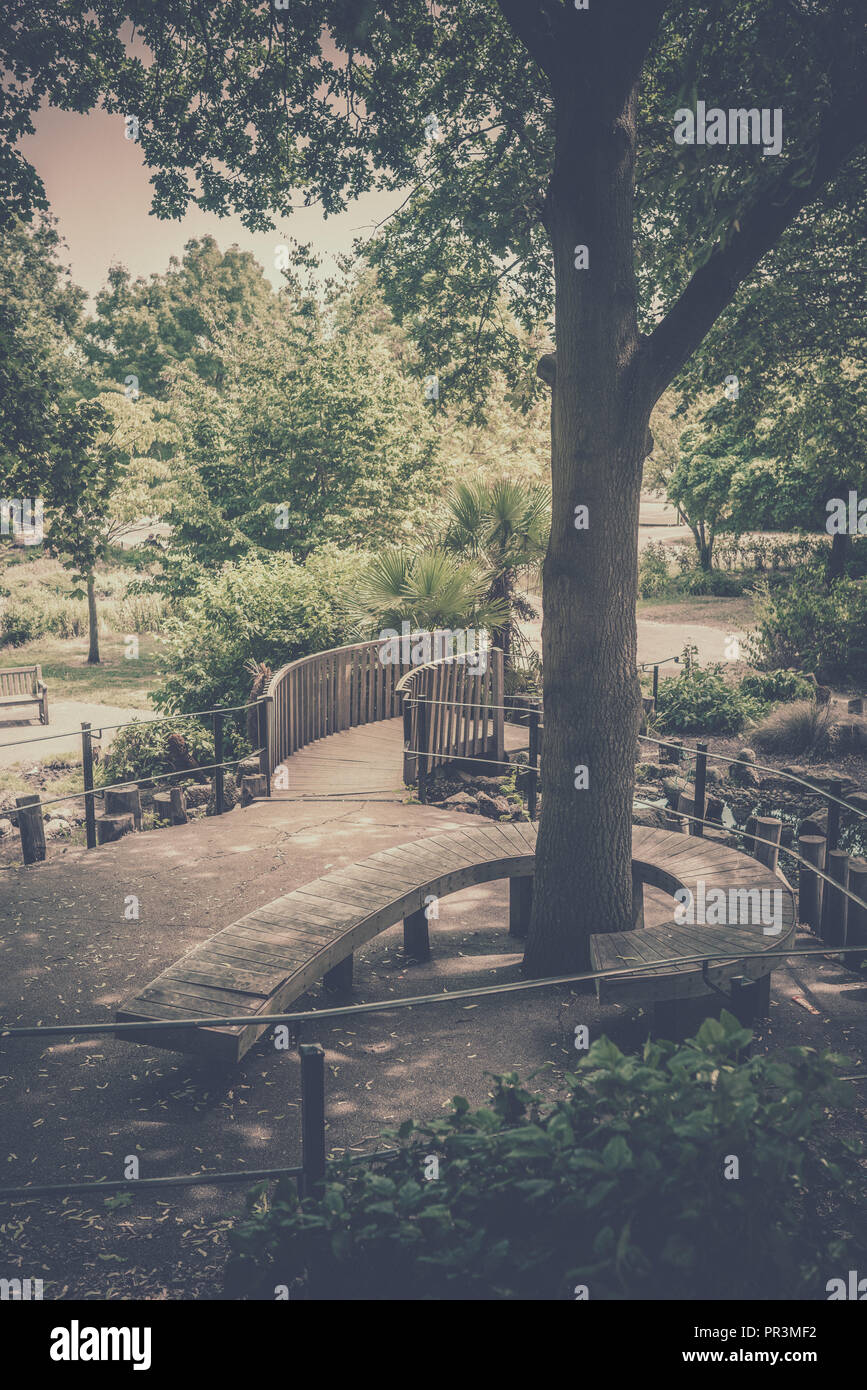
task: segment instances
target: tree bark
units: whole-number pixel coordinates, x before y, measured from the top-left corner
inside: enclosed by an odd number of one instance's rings
[[[632,928],[631,813],[640,689],[637,668],[636,612],[639,499],[651,404],[639,381],[639,343],[632,232],[636,94],[633,88],[616,109],[606,109],[606,97],[599,91],[584,92],[558,114],[554,168],[546,208],[555,264],[557,353],[552,389],[552,529],[543,575],[544,797],[537,845],[533,910],[524,966],[526,974],[541,975],[588,968],[590,934]],[[575,269],[575,245],[589,247],[589,269]],[[576,506],[589,507],[588,529],[576,529]],[[588,788],[577,789],[575,768],[587,767]]]
[[[95,591],[95,582],[93,572],[87,575],[88,628],[89,636],[89,647],[87,660],[88,664],[100,664],[98,624],[98,618]]]
[[[832,543],[826,571],[826,585],[829,589],[835,582],[845,576],[850,548],[850,535],[846,532],[835,532],[832,538]]]

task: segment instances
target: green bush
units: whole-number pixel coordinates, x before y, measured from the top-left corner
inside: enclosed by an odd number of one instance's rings
[[[21,601],[17,601],[13,604],[4,599],[0,611],[0,646],[18,647],[45,634],[44,615],[36,604]]]
[[[673,583],[669,574],[670,553],[662,542],[650,542],[639,552],[638,571],[638,590],[640,598],[648,598],[660,596],[670,592]]]
[[[168,620],[161,666],[165,675],[154,697],[157,707],[168,712],[186,712],[245,703],[251,686],[247,662],[265,662],[274,670],[295,658],[352,640],[345,612],[345,596],[357,580],[365,558],[358,553],[323,545],[301,565],[287,555],[249,555],[200,581],[197,591],[184,600],[184,616]]]
[[[808,699],[814,695],[814,687],[811,682],[793,670],[771,670],[762,672],[751,672],[741,680],[740,689],[745,694],[770,704],[774,703]]]
[[[229,1297],[273,1298],[279,1284],[315,1300],[570,1300],[583,1284],[592,1299],[787,1299],[824,1297],[827,1278],[859,1266],[860,1254],[834,1225],[864,1231],[864,1219],[840,1206],[862,1203],[863,1177],[855,1146],[838,1137],[825,1112],[830,1105],[850,1105],[849,1087],[837,1078],[843,1059],[802,1047],[739,1061],[750,1034],[725,1012],[686,1043],[648,1042],[640,1056],[626,1055],[607,1039],[597,1041],[567,1079],[562,1099],[543,1103],[512,1074],[495,1078],[491,1106],[474,1111],[458,1097],[448,1117],[398,1129],[399,1156],[380,1173],[345,1160],[333,1165],[321,1196],[299,1202],[289,1184],[281,1184],[269,1205],[261,1187],[252,1194],[257,1205],[232,1233],[227,1279]],[[724,1176],[733,1156],[739,1163],[738,1179]],[[427,1178],[434,1157],[440,1161],[438,1175]]]
[[[704,732],[731,733],[740,731],[746,722],[760,716],[765,708],[762,702],[726,680],[721,662],[701,668],[686,649],[682,674],[662,680],[659,685],[653,728],[664,733],[695,734]]]
[[[729,597],[739,595],[743,588],[743,581],[736,576],[725,573],[718,569],[704,570],[696,568],[688,571],[679,578],[678,587],[681,591],[697,596]]]
[[[840,579],[829,589],[825,587],[822,572],[813,567],[795,573],[788,584],[775,588],[762,583],[756,590],[757,629],[750,637],[751,660],[761,668],[793,667],[812,672],[824,681],[867,672],[867,584],[853,579]]]
[[[111,785],[121,782],[142,780],[167,774],[176,768],[168,752],[168,739],[173,733],[184,738],[190,755],[202,766],[210,766],[215,759],[212,733],[198,720],[186,718],[177,718],[155,722],[136,721],[117,732],[99,768],[99,785]]]

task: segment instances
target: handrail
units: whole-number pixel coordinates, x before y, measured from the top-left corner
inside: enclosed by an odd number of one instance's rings
[[[407,786],[417,784],[419,800],[425,802],[428,776],[436,768],[455,761],[480,761],[493,767],[505,764],[504,723],[504,653],[500,648],[492,647],[485,651],[486,662],[482,666],[478,660],[479,653],[457,653],[440,657],[412,668],[396,683],[395,692],[403,704],[404,738],[403,779]]]

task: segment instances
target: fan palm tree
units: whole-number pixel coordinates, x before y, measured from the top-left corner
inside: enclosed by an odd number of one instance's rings
[[[439,548],[415,552],[401,547],[391,547],[383,550],[372,560],[349,600],[359,631],[365,631],[374,626],[399,630],[403,621],[409,622],[413,630],[426,631],[472,627],[478,630],[499,630],[508,616],[507,604],[490,596],[491,576],[476,562]]]
[[[506,606],[506,617],[493,633],[494,644],[502,647],[508,666],[515,645],[521,642],[518,620],[538,617],[537,612],[517,590],[519,575],[539,573],[547,544],[550,521],[550,503],[548,490],[542,486],[503,477],[491,480],[479,477],[456,483],[445,500],[446,520],[438,539],[444,551],[467,557],[484,566],[489,575],[487,599]]]

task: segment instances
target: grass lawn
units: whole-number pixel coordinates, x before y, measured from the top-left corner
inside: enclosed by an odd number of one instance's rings
[[[88,703],[102,703],[154,712],[147,696],[157,683],[156,660],[159,638],[154,634],[139,635],[139,655],[136,660],[125,657],[125,644],[122,635],[108,633],[100,635],[100,665],[87,665],[88,637],[65,638],[47,635],[20,646],[0,648],[0,667],[39,664],[48,689],[49,709],[52,701],[80,701]]]
[[[680,597],[663,596],[639,600],[637,606],[638,617],[647,620],[673,624],[694,623],[723,629],[728,632],[745,630],[754,625],[753,601],[749,595],[730,597],[698,596],[687,595]]]

